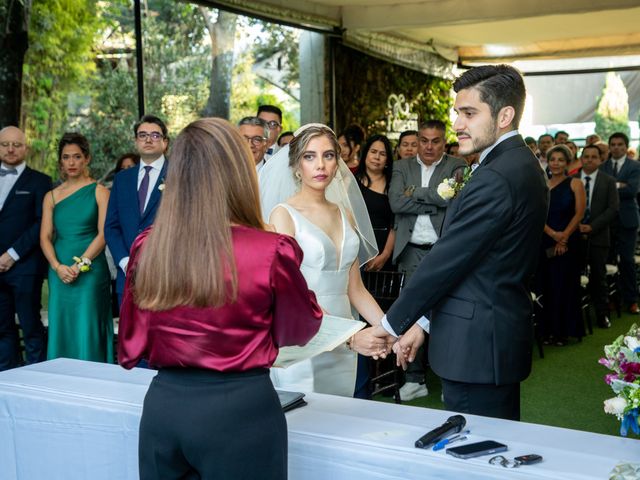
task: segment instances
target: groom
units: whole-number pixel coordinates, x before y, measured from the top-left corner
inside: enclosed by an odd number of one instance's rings
[[[411,359],[422,332],[416,328],[409,329],[424,314],[430,319],[429,358],[431,367],[442,379],[445,406],[448,410],[514,420],[520,419],[520,382],[530,374],[533,336],[531,300],[529,286],[535,267],[548,206],[548,189],[538,162],[517,131],[525,101],[525,87],[520,73],[509,65],[473,67],[454,82],[456,94],[455,107],[458,117],[454,124],[460,145],[460,155],[480,152],[480,164],[448,209],[441,237],[425,257],[380,326],[372,328],[370,335],[401,337],[394,349]]]

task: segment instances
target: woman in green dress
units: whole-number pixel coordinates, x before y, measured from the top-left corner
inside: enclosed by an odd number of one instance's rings
[[[46,195],[44,200],[40,239],[42,249],[49,263],[48,283],[49,287],[48,322],[48,359],[63,357],[113,363],[113,327],[110,300],[110,278],[104,252],[105,244],[103,229],[110,192],[89,176],[88,167],[91,158],[88,140],[78,133],[65,133],[59,143],[58,150],[59,165],[64,182]]]

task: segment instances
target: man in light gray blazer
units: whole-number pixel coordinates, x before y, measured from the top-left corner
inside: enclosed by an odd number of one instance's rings
[[[453,177],[466,166],[464,160],[444,154],[446,128],[443,122],[431,119],[420,126],[418,138],[419,142],[418,155],[394,162],[393,173],[389,189],[389,201],[394,214],[396,235],[393,258],[400,271],[405,272],[405,284],[409,280],[424,257],[439,237],[449,201],[441,197],[437,192],[438,185],[445,179]],[[428,395],[424,382],[424,354],[419,352],[415,361],[409,367],[406,374],[406,383],[402,388],[400,393],[403,401]]]

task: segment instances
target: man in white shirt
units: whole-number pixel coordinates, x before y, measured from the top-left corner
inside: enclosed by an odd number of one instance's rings
[[[269,137],[269,127],[265,120],[257,117],[244,117],[238,124],[240,132],[246,140],[251,150],[255,164],[257,173],[259,174],[266,161],[266,154]]]
[[[164,178],[166,174],[166,160],[164,155],[168,147],[169,142],[167,128],[162,120],[152,115],[146,115],[134,126],[135,144],[141,160],[137,168],[124,169],[116,175],[112,186],[105,224],[105,238],[110,251],[118,268],[116,287],[119,303],[121,303],[129,257],[130,248],[137,235],[153,223],[164,186]]]
[[[409,280],[426,254],[438,240],[449,201],[441,197],[437,192],[437,187],[444,179],[454,177],[455,173],[466,166],[464,160],[444,154],[446,143],[446,126],[440,121],[432,120],[421,124],[418,134],[418,155],[394,162],[392,178],[389,189],[389,201],[395,216],[396,241],[394,247],[393,260],[398,266],[399,270],[405,273],[405,284]],[[406,375],[406,382],[400,391],[403,401],[427,395],[427,390],[424,384],[424,359],[419,355],[417,360],[410,365]]]
[[[25,345],[26,363],[34,363],[44,360],[46,347],[44,328],[40,319],[41,290],[46,268],[46,262],[40,249],[39,236],[44,195],[52,188],[50,177],[29,168],[25,162],[28,149],[24,133],[16,127],[10,126],[0,130],[0,317],[0,371],[19,366],[22,362],[19,352],[19,337],[15,319],[17,313]]]

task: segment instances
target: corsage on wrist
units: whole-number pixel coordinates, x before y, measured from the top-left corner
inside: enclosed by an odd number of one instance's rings
[[[73,259],[78,267],[79,271],[84,273],[90,271],[92,262],[89,258],[85,257],[79,258],[81,257],[74,256]]]

